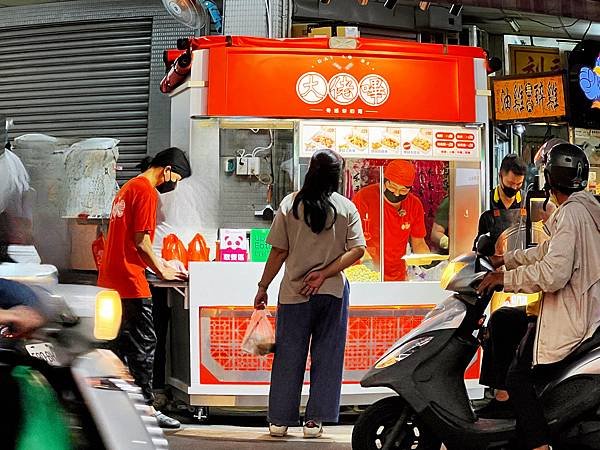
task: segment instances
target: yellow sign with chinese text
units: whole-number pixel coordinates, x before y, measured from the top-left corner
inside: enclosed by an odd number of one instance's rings
[[[510,75],[528,75],[561,70],[562,68],[560,53],[558,48],[551,48],[515,45],[509,45],[510,57]]]
[[[566,104],[563,79],[563,75],[542,75],[537,77],[494,79],[493,84],[494,106],[494,120],[499,121],[527,121],[551,118],[558,118],[566,115]]]

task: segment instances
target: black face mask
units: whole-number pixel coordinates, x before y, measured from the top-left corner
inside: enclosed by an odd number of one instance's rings
[[[156,187],[159,193],[164,194],[173,191],[176,187],[178,182],[174,181],[166,181],[160,185]]]
[[[502,190],[508,198],[512,198],[515,197],[520,190],[521,189],[516,189],[511,187],[507,187],[502,184],[501,183],[501,188]]]
[[[384,195],[387,200],[392,203],[398,203],[404,200],[408,195],[409,194],[404,194],[396,195],[391,191],[387,188],[384,192]]]
[[[171,178],[171,173],[169,173],[169,181],[166,181],[156,187],[159,193],[164,194],[172,191],[176,188],[177,184],[177,181],[172,181]]]

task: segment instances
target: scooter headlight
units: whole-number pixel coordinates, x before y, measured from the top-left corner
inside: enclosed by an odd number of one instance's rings
[[[440,283],[442,289],[447,289],[447,288],[454,277],[463,269],[468,265],[463,262],[458,261],[454,261],[450,262],[443,272]]]
[[[111,340],[116,338],[120,329],[122,314],[122,309],[121,300],[118,292],[111,290],[103,290],[97,294],[96,299],[94,333],[95,338],[99,340]]]
[[[386,355],[376,362],[375,368],[382,369],[390,366],[408,357],[427,344],[433,339],[433,335],[427,337],[423,337],[412,340],[402,345]]]

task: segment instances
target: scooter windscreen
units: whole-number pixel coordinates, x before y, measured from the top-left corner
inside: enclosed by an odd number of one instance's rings
[[[452,260],[443,273],[440,283],[442,288],[448,290],[470,297],[477,297],[476,288],[479,281],[489,272],[494,270],[486,258],[478,257],[474,252],[462,255]]]

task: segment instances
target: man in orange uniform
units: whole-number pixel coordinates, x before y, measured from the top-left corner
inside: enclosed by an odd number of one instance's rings
[[[129,181],[120,189],[113,202],[106,246],[99,273],[98,286],[115,289],[121,295],[123,312],[120,332],[113,344],[115,352],[127,365],[136,383],[141,389],[146,403],[151,406],[154,401],[152,382],[156,336],[153,321],[151,292],[144,273],[147,267],[164,280],[175,280],[185,278],[184,274],[162,264],[153,252],[152,243],[156,226],[156,214],[158,199],[157,191],[161,193],[172,191],[180,180],[191,175],[190,165],[184,153],[179,148],[169,148],[157,154],[154,158],[148,157],[141,164],[142,173]],[[176,428],[180,426],[178,421],[152,409],[159,425],[164,428]]]
[[[415,177],[415,168],[411,162],[404,160],[393,160],[384,168],[384,199],[383,203],[384,231],[384,281],[406,281],[406,267],[405,262],[402,258],[406,253],[407,244],[410,243],[413,253],[429,253],[430,249],[424,239],[426,235],[423,206],[418,197],[411,193]],[[380,266],[380,237],[381,233],[380,218],[380,184],[372,184],[358,191],[353,199],[364,223],[369,220],[369,227],[363,226],[364,229],[370,228],[370,237],[367,241],[367,250],[376,265]]]

